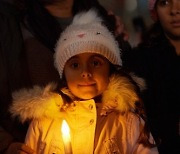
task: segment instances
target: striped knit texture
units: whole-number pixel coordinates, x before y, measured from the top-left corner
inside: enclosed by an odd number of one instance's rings
[[[83,53],[96,53],[101,55],[108,59],[112,64],[118,65],[122,65],[122,61],[120,57],[121,52],[117,43],[113,35],[105,26],[101,24],[102,19],[99,18],[95,10],[89,10],[91,11],[81,13],[81,14],[76,15],[74,19],[72,24],[68,27],[66,29],[62,34],[57,42],[57,46],[56,44],[54,59],[55,57],[55,66],[57,69],[59,73],[61,78],[62,78],[63,70],[66,63],[70,58],[76,55]]]

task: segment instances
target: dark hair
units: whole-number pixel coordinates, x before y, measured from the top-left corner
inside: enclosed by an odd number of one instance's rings
[[[166,39],[164,32],[164,31],[159,21],[158,21],[152,25],[149,30],[145,33],[144,38],[140,44],[138,45],[141,46],[146,46],[148,47],[156,45],[161,41],[162,41],[163,38],[163,41],[165,37]]]

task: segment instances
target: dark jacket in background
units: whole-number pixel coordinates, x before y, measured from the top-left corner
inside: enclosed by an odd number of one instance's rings
[[[165,37],[166,36],[162,35],[157,38],[150,43],[152,44],[144,44],[146,43],[140,45],[127,55],[126,59],[128,59],[124,62],[124,66],[133,71],[138,75],[146,80],[147,88],[143,94],[146,110],[150,127],[153,135],[155,139],[160,141],[158,147],[160,154],[172,154],[179,153],[179,120],[180,88],[180,56],[177,56],[174,47],[170,43]]]
[[[39,85],[43,86],[50,82],[59,80],[59,76],[57,72],[54,67],[53,56],[53,52],[51,51],[37,39],[34,36],[27,28],[23,26],[22,22],[20,20],[20,16],[18,12],[13,5],[4,2],[0,2],[0,125],[8,132],[12,135],[15,141],[23,142],[26,132],[27,128],[26,124],[20,124],[20,122],[15,119],[12,119],[8,111],[9,106],[12,102],[11,98],[12,92],[22,88],[30,88],[34,85]]]
[[[0,3],[0,125],[4,127],[6,127],[6,131],[11,131],[17,141],[21,141],[21,136],[18,132],[23,132],[24,127],[17,122],[11,120],[10,117],[9,113],[7,112],[9,105],[11,102],[11,92],[16,89],[21,87],[22,86],[28,85],[28,75],[26,71],[27,71],[24,67],[26,66],[26,62],[24,60],[22,52],[21,53],[23,46],[23,39],[21,35],[19,21],[18,14],[17,10],[13,9],[15,8],[9,4],[1,2]]]

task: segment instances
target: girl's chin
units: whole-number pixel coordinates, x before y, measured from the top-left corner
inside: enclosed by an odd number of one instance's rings
[[[97,96],[92,96],[86,95],[88,96],[83,96],[77,97],[83,100],[87,100],[92,99]]]
[[[73,95],[80,99],[84,100],[93,99],[102,94],[103,92],[103,90],[97,90],[96,88],[82,89],[79,88],[79,90],[73,91],[72,92]]]
[[[83,100],[86,100],[96,98],[94,97],[98,96],[98,94],[86,93],[87,94],[77,95],[76,94],[77,97]]]

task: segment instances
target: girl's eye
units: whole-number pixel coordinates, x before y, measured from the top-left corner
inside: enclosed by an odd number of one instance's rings
[[[93,60],[92,63],[93,68],[94,67],[98,67],[102,65],[102,62],[99,60]]]
[[[71,64],[71,68],[75,69],[79,67],[79,64],[76,62],[72,63]]]
[[[159,0],[157,4],[160,6],[165,6],[169,4],[169,0]]]

